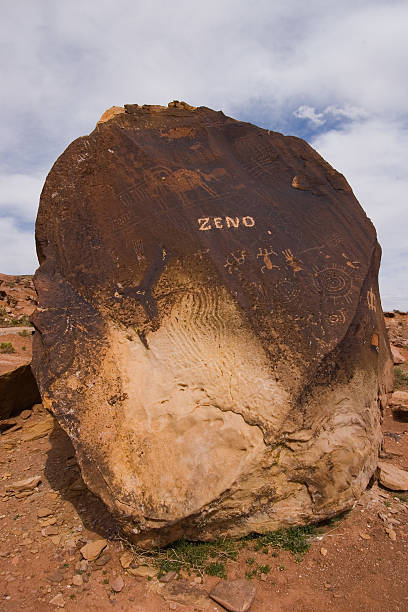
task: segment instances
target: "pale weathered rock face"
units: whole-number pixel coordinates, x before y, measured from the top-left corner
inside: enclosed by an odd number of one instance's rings
[[[175,103],[168,108],[125,105],[126,112],[111,113],[89,136],[76,140],[56,162],[43,188],[36,230],[40,267],[34,279],[39,297],[33,365],[45,406],[52,410],[75,444],[84,480],[122,519],[133,537],[144,543],[166,542],[181,536],[206,540],[223,535],[239,535],[323,519],[352,506],[375,471],[381,439],[380,414],[392,385],[392,362],[383,322],[377,282],[380,253],[374,228],[356,200],[346,180],[303,141],[241,123],[212,110]]]

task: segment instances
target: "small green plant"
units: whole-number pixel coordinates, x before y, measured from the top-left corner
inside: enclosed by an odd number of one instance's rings
[[[106,578],[103,580],[103,584],[107,585],[108,583],[109,585],[109,580],[110,579]]]
[[[250,566],[251,566],[255,563],[255,559],[253,558],[248,558],[246,561],[246,563]]]
[[[402,368],[398,366],[394,366],[394,387],[397,389],[401,388],[408,387],[408,372],[407,372]]]
[[[26,350],[26,346],[22,346],[22,350],[25,351]]]
[[[205,569],[205,573],[211,576],[217,576],[220,578],[225,579],[227,576],[225,565],[225,563],[221,562],[212,562],[207,565]]]
[[[11,342],[1,342],[0,345],[0,353],[5,354],[9,354],[14,353],[16,352]]]
[[[316,527],[309,525],[307,526],[301,526],[291,527],[287,529],[282,529],[259,536],[255,544],[255,550],[262,550],[264,547],[269,546],[289,551],[295,555],[301,555],[308,551],[310,547],[310,537],[316,534]]]
[[[404,502],[408,502],[408,495],[407,493],[395,492],[394,495],[399,499]]]

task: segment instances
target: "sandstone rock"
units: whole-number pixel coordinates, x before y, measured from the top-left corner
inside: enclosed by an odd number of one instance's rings
[[[171,581],[169,584],[159,584],[159,594],[166,600],[180,603],[184,606],[188,606],[188,610],[208,610],[208,605],[210,602],[207,591],[199,585],[191,584],[187,581],[183,579]],[[176,609],[175,607],[170,609]]]
[[[37,249],[41,265],[35,276],[40,308],[36,311],[33,366],[46,408],[53,412],[73,442],[84,481],[121,519],[129,534],[141,544],[166,543],[181,536],[206,540],[324,519],[352,506],[375,472],[381,439],[379,401],[383,406],[392,387],[392,364],[377,285],[380,252],[374,228],[356,200],[347,181],[304,142],[237,121],[203,107],[194,109],[177,101],[168,108],[131,105],[98,125],[93,133],[72,143],[55,164],[43,188],[36,228]]]
[[[72,584],[75,586],[79,587],[83,585],[83,579],[81,575],[77,574],[75,574],[72,579]]]
[[[152,567],[141,565],[134,568],[129,566],[128,571],[131,575],[138,577],[147,578],[147,577],[151,578],[156,576],[158,572],[158,570]]]
[[[80,549],[82,555],[86,560],[91,561],[95,560],[106,547],[107,545],[107,540],[103,539],[91,541],[84,546]]]
[[[46,436],[53,430],[54,426],[54,418],[48,415],[41,420],[28,425],[24,427],[24,431],[21,436],[21,440],[25,442],[34,440],[39,439]]]
[[[393,412],[408,412],[408,391],[395,391],[392,395],[390,401],[390,405]]]
[[[164,583],[166,583],[165,584],[170,582],[177,577],[177,572],[173,571],[169,571],[159,578],[159,582]]]
[[[7,486],[5,490],[19,493],[27,491],[32,491],[41,481],[41,476],[34,476],[23,480],[15,482]]]
[[[227,581],[220,581],[210,592],[210,597],[215,601],[231,612],[247,612],[250,608],[255,598],[256,590],[255,586],[247,580],[243,579]]]
[[[120,561],[122,568],[126,569],[130,567],[131,563],[133,562],[134,556],[130,551],[126,551],[120,556]]]
[[[124,586],[124,581],[122,577],[121,576],[117,576],[112,582],[111,585],[111,589],[115,592],[117,593],[121,592]]]
[[[396,347],[392,345],[390,346],[394,365],[398,365],[401,364],[405,362],[405,359],[400,350]]]
[[[397,491],[408,491],[408,472],[399,468],[392,464],[383,462],[379,462],[378,466],[379,470],[379,482],[384,486],[389,489]]]
[[[58,593],[55,597],[51,599],[49,603],[54,606],[60,608],[64,608],[65,606],[65,601],[63,597],[62,593]]]
[[[37,511],[37,517],[40,518],[44,518],[49,516],[53,514],[53,510],[47,507],[40,507]]]
[[[6,418],[23,410],[32,406],[35,402],[40,401],[40,397],[37,385],[31,369],[30,362],[24,357],[20,357],[11,364],[5,363],[5,356],[1,354],[0,359],[0,419]],[[4,339],[0,336],[1,342]]]

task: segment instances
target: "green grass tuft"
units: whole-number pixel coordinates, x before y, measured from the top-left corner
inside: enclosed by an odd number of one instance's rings
[[[310,547],[310,537],[316,534],[316,527],[309,525],[307,526],[298,526],[285,529],[281,529],[274,532],[270,532],[258,537],[255,546],[255,550],[261,550],[266,547],[269,546],[289,551],[295,555],[301,555],[307,552]]]
[[[398,366],[394,366],[394,387],[397,389],[401,388],[408,387],[408,372],[407,372],[402,368]]]
[[[0,342],[0,353],[5,354],[11,354],[16,352],[11,342]]]

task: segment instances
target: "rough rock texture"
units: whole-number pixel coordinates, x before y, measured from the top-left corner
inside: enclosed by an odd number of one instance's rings
[[[41,400],[38,388],[30,366],[31,358],[32,331],[24,328],[0,328],[0,419],[6,419],[24,409],[29,408],[35,403]]]
[[[0,328],[14,326],[25,325],[29,324],[28,318],[36,308],[36,295],[31,275],[19,275],[13,276],[0,273]]]
[[[389,337],[391,343],[397,347],[405,349],[408,349],[408,313],[397,311],[385,313],[386,321],[386,327]]]
[[[392,345],[390,346],[394,365],[399,365],[405,362],[405,359],[400,350],[396,347]]]
[[[220,112],[174,103],[168,108],[130,105],[69,146],[51,170],[42,193],[36,228],[37,249],[41,266],[34,277],[40,305],[35,317],[34,368],[45,406],[53,412],[74,443],[85,483],[121,516],[130,533],[142,543],[166,542],[181,536],[206,540],[221,535],[238,535],[322,519],[352,506],[375,471],[381,439],[380,416],[392,386],[392,362],[383,320],[377,282],[380,253],[375,230],[357,202],[348,183],[305,142],[228,118]]]
[[[395,391],[390,398],[389,403],[393,412],[399,412],[408,413],[408,391]]]

